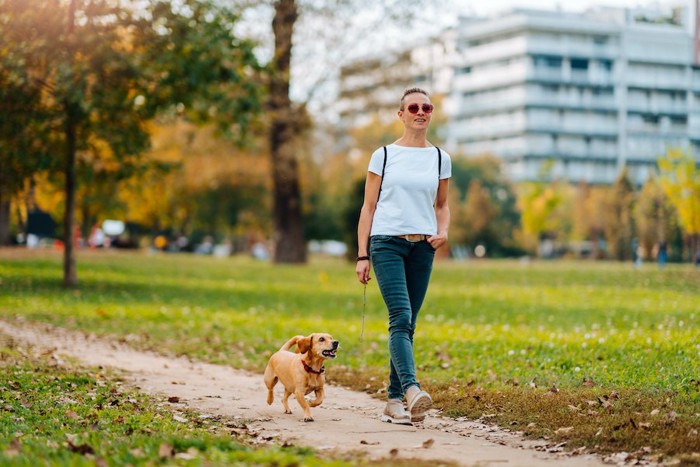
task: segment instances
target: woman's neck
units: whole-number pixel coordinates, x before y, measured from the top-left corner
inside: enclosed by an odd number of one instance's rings
[[[426,136],[426,132],[404,132],[401,138],[400,138],[393,143],[400,146],[413,147],[430,147],[431,145],[427,140]]]

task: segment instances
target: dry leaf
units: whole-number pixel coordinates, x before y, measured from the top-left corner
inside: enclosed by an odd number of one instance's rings
[[[65,411],[65,416],[70,419],[76,420],[80,418],[80,416],[74,411],[69,409]]]
[[[365,440],[361,440],[360,443],[360,444],[367,445],[378,445],[381,443],[377,442],[369,442]]]
[[[425,449],[431,448],[432,447],[434,443],[434,439],[430,438],[431,439],[428,439],[422,443],[422,447]]]
[[[178,403],[180,402],[180,398],[177,396],[172,396],[168,397],[168,402],[173,403]]]
[[[174,456],[174,450],[172,445],[166,442],[164,442],[160,445],[159,450],[159,457],[162,458],[170,458]]]
[[[660,412],[660,410],[659,409],[655,409],[650,412],[651,417],[652,416],[655,416],[659,414]]]
[[[393,457],[397,456],[399,452],[400,451],[396,448],[392,448],[389,452],[389,454]]]
[[[11,440],[9,447],[4,453],[5,457],[11,458],[16,456],[20,454],[21,450],[21,444],[20,439],[16,437]]]
[[[559,428],[554,432],[559,435],[564,435],[570,433],[575,428],[572,426],[568,427],[563,427]]]

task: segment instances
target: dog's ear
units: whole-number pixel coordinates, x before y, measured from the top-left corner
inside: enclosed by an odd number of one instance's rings
[[[298,352],[302,354],[307,352],[311,349],[312,345],[313,334],[298,340],[297,343]]]

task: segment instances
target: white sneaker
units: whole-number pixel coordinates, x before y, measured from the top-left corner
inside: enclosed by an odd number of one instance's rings
[[[408,412],[410,412],[410,420],[413,422],[420,422],[424,420],[427,412],[432,406],[432,400],[430,396],[427,392],[423,391],[417,386],[410,386],[406,392],[406,396],[408,408]]]
[[[381,418],[381,421],[397,424],[406,425],[412,425],[410,414],[405,410],[402,399],[388,399],[384,412]]]

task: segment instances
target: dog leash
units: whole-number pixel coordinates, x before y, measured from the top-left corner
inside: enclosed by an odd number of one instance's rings
[[[361,331],[360,337],[360,340],[364,339],[363,338],[364,329],[365,321],[366,301],[366,292],[367,286],[365,282],[364,286],[363,297],[362,322]]]

